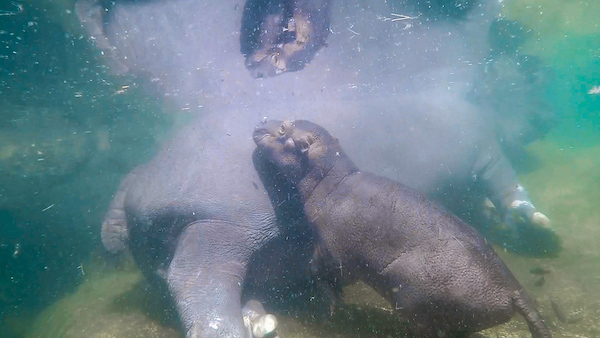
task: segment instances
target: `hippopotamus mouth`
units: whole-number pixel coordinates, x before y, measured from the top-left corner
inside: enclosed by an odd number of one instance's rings
[[[258,129],[258,126],[257,128],[253,134],[253,138],[254,142],[258,145],[261,145],[263,140],[268,137],[273,136],[265,130],[261,128],[262,129]]]
[[[284,139],[286,135],[285,123],[281,121],[276,120],[272,120],[268,121],[265,120],[255,127],[253,134],[253,139],[256,144],[260,146],[264,146],[268,141],[270,137],[271,139],[275,138],[280,139]]]

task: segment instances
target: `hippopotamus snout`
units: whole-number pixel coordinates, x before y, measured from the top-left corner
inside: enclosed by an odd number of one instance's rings
[[[281,128],[282,121],[273,120],[269,120],[263,119],[260,124],[256,125],[253,133],[253,140],[258,144],[266,137],[272,137],[277,134],[277,130]]]

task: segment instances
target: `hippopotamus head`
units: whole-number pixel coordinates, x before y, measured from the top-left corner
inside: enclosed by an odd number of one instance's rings
[[[323,127],[306,120],[289,120],[283,121],[271,120],[256,127],[253,134],[253,138],[258,147],[259,151],[265,152],[270,161],[277,166],[291,183],[296,184],[308,176],[313,176],[317,179],[321,178],[341,159],[347,158],[340,146],[338,140],[327,132]],[[323,174],[315,175],[308,175],[313,168],[317,168]]]

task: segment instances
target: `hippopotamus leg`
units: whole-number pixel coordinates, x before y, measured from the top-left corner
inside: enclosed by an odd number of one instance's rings
[[[187,226],[180,235],[173,258],[169,265],[166,278],[168,286],[173,297],[185,330],[187,337],[245,337],[249,334],[243,319],[243,312],[246,312],[248,324],[252,324],[252,331],[261,332],[274,330],[273,316],[261,316],[259,311],[248,309],[242,310],[241,301],[241,293],[251,251],[247,233],[241,227],[224,221],[204,220],[195,222]]]
[[[504,247],[523,254],[530,254],[538,256],[546,254],[555,254],[560,251],[561,244],[559,239],[554,232],[547,216],[538,211],[530,199],[527,192],[519,182],[516,173],[496,142],[494,142],[487,152],[482,152],[475,165],[474,172],[474,178],[480,181],[487,195],[493,204],[500,212],[501,222],[499,227],[481,226],[487,236],[503,245]]]
[[[240,297],[251,244],[244,245],[243,241],[248,237],[239,226],[220,221],[202,221],[188,225],[179,237],[173,258],[166,269],[154,269],[146,264],[139,265],[145,276],[154,288],[163,289],[165,279],[178,309],[182,322],[189,337],[263,337],[267,335],[273,336],[277,326],[276,317],[267,313],[258,301],[250,299],[242,309]],[[131,245],[150,245],[147,243],[131,243],[125,205],[127,194],[138,177],[137,173],[144,170],[144,166],[140,166],[127,175],[122,181],[103,220],[101,236],[104,247],[112,254],[118,254]],[[134,257],[139,253],[134,251]]]
[[[126,216],[125,207],[125,199],[128,191],[137,174],[141,167],[137,167],[128,174],[121,182],[117,191],[114,196],[108,211],[104,217],[101,230],[101,239],[104,246],[109,253],[114,254],[118,254],[126,249],[129,238],[129,233]]]

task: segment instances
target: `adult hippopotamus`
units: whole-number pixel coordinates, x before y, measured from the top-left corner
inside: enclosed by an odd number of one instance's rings
[[[422,195],[407,186],[383,177],[361,171],[344,152],[337,139],[320,126],[306,120],[284,121],[268,121],[254,130],[253,137],[261,160],[271,162],[298,191],[307,219],[316,235],[315,272],[331,292],[339,295],[343,285],[360,280],[364,281],[380,293],[408,320],[419,337],[443,337],[460,333],[479,331],[510,320],[515,310],[524,316],[534,338],[548,338],[552,336],[526,292],[486,241],[476,230],[460,219],[425,199]]]
[[[87,30],[115,70],[140,75],[182,109],[195,111],[204,118],[211,118],[221,127],[203,131],[207,136],[200,146],[206,149],[226,135],[229,128],[245,128],[261,117],[282,118],[290,115],[315,121],[336,133],[363,168],[404,183],[437,200],[482,231],[493,241],[518,252],[535,255],[555,254],[561,246],[550,228],[548,218],[534,207],[503,152],[510,140],[535,133],[544,114],[519,98],[519,107],[504,104],[511,112],[494,112],[483,104],[475,104],[467,98],[482,72],[476,65],[484,61],[490,49],[507,56],[508,51],[490,47],[489,32],[499,9],[497,0],[482,1],[476,6],[464,6],[447,21],[428,12],[422,15],[400,15],[403,2],[365,4],[349,1],[331,4],[329,0],[220,2],[186,0],[164,1],[113,2],[105,8],[99,0],[80,0],[77,11]],[[482,211],[485,200],[490,200],[503,220],[500,227],[490,226]],[[536,83],[505,78],[522,93]],[[496,87],[506,87],[502,81],[488,81],[485,91],[493,93]],[[406,10],[414,13],[421,7],[408,1]],[[308,24],[309,35],[297,31],[297,25]],[[509,120],[498,124],[498,115]],[[510,94],[503,90],[506,100],[511,101]],[[232,142],[235,148],[246,141]],[[540,96],[531,101],[542,102]]]
[[[294,200],[281,193],[264,189],[259,176],[253,169],[253,143],[247,136],[244,143],[234,136],[216,141],[215,137],[237,130],[226,130],[209,119],[201,119],[189,125],[168,143],[150,162],[135,169],[122,181],[102,225],[102,242],[108,251],[115,254],[129,248],[146,278],[160,291],[165,284],[173,299],[184,330],[188,337],[249,337],[242,304],[248,299],[262,296],[270,299],[294,297],[294,290],[302,290],[308,297],[310,282],[308,271],[312,239]],[[250,323],[253,331],[272,331],[274,321],[262,313]],[[271,205],[272,200],[278,201],[282,209],[276,214]],[[286,221],[284,227],[277,222],[278,218]],[[281,188],[286,184],[273,182]],[[207,133],[211,128],[215,133]]]

